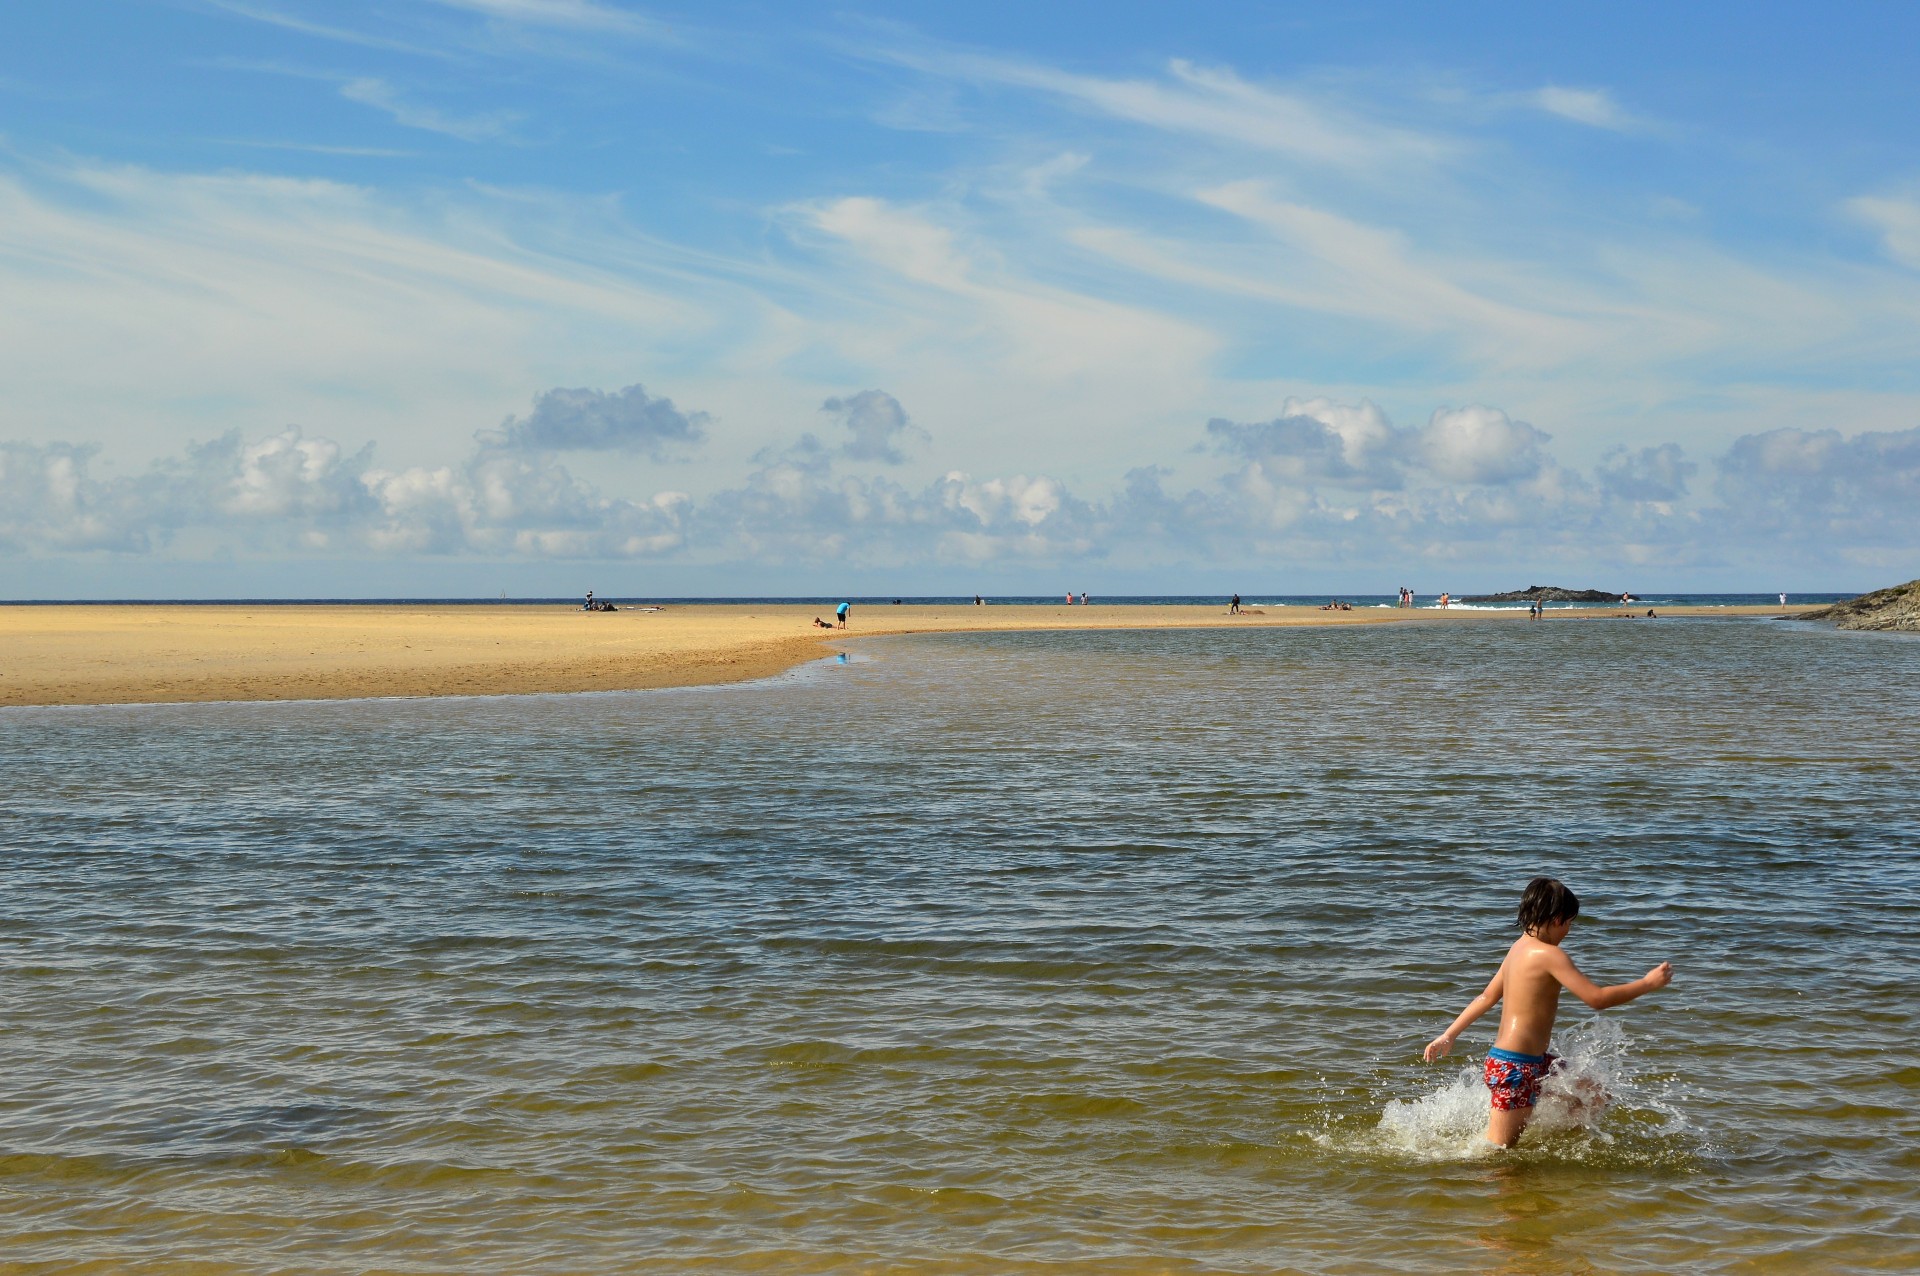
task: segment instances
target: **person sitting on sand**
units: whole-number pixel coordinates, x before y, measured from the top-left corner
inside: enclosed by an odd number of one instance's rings
[[[1624,1004],[1672,982],[1672,964],[1663,961],[1638,980],[1602,988],[1584,976],[1560,947],[1581,908],[1577,896],[1557,879],[1540,875],[1525,887],[1517,916],[1523,935],[1513,943],[1488,987],[1468,1005],[1445,1032],[1426,1046],[1423,1056],[1429,1063],[1450,1053],[1458,1035],[1495,1005],[1505,1001],[1499,1030],[1484,1067],[1484,1078],[1490,1092],[1490,1116],[1484,1138],[1497,1147],[1510,1148],[1519,1138],[1535,1108],[1543,1081],[1558,1058],[1548,1048],[1563,986],[1596,1011]]]

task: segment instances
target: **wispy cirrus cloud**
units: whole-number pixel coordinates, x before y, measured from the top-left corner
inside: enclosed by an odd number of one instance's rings
[[[1036,91],[1096,114],[1166,132],[1200,137],[1286,155],[1294,159],[1340,168],[1369,169],[1387,163],[1429,163],[1458,148],[1445,137],[1373,119],[1312,95],[1248,81],[1230,69],[1204,67],[1183,59],[1173,59],[1159,78],[1110,78],[1071,72],[1039,63],[954,50],[896,46],[879,55],[946,79]]]
[[[1851,215],[1878,231],[1886,254],[1903,265],[1920,269],[1920,200],[1896,196],[1859,196],[1845,202],[1844,207]]]
[[[659,38],[669,33],[664,23],[635,10],[587,0],[431,0],[442,7],[469,12],[512,23]]]
[[[470,143],[504,138],[518,116],[514,112],[498,110],[463,116],[452,114],[409,100],[385,80],[370,77],[352,79],[340,87],[340,95],[348,100],[384,111],[402,126],[448,135]]]
[[[1601,129],[1624,132],[1644,126],[1644,122],[1623,109],[1606,90],[1598,89],[1583,89],[1549,85],[1524,96],[1525,100],[1537,109],[1570,121]]]
[[[200,0],[213,10],[311,37],[368,48],[445,60],[456,56],[447,50],[413,40],[406,40],[313,20],[280,9],[238,0]]]

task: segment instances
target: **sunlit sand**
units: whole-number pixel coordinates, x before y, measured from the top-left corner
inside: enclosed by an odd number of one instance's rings
[[[655,688],[741,681],[766,677],[822,655],[836,639],[903,633],[1002,630],[1127,629],[1486,622],[1527,623],[1524,612],[1369,609],[1327,613],[1314,607],[1270,607],[1235,616],[1221,606],[1094,604],[1087,606],[858,605],[847,631],[817,629],[814,617],[832,621],[832,607],[790,604],[708,604],[590,614],[561,605],[71,605],[0,607],[0,706],[507,694]],[[1782,615],[1782,609],[1758,607],[1662,608],[1661,615]],[[1606,608],[1549,612],[1549,620],[1599,619],[1624,613]]]

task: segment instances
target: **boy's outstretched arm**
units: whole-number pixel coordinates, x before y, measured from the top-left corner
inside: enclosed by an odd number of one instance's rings
[[[1449,1054],[1458,1035],[1500,1001],[1504,991],[1504,964],[1483,992],[1471,1001],[1451,1025],[1448,1030],[1425,1047],[1424,1060],[1430,1062]]]
[[[1672,977],[1671,962],[1662,962],[1641,978],[1626,983],[1603,987],[1596,984],[1579,971],[1569,956],[1556,949],[1549,958],[1549,970],[1561,984],[1593,1010],[1602,1010],[1627,1003],[1646,993],[1668,986]]]

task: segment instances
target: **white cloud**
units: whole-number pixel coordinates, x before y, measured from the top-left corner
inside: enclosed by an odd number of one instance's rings
[[[643,240],[607,234],[626,256],[618,272],[588,259],[596,243],[574,243],[582,255],[545,250],[549,216],[585,232],[587,209],[550,210],[475,194],[452,205],[401,203],[345,183],[254,175],[182,176],[129,167],[83,165],[0,174],[0,383],[7,384],[10,430],[42,437],[151,438],[156,449],[182,437],[273,420],[353,418],[402,448],[423,435],[462,438],[533,384],[559,380],[549,369],[623,363],[660,342],[703,337],[733,303],[719,285],[710,291],[646,278]]]
[[[1627,500],[1667,502],[1677,501],[1687,494],[1691,477],[1699,467],[1685,458],[1683,450],[1678,444],[1668,443],[1631,451],[1622,446],[1611,450],[1596,467],[1596,475],[1603,489],[1610,494]]]
[[[902,464],[907,459],[900,446],[903,441],[924,442],[928,437],[926,432],[913,425],[899,400],[881,390],[866,390],[850,396],[829,398],[822,405],[820,410],[833,414],[853,437],[841,448],[842,455],[855,460],[876,460],[892,465]]]
[[[451,115],[430,107],[407,101],[390,85],[378,78],[364,77],[351,80],[341,86],[339,94],[346,99],[384,111],[402,126],[440,133],[470,142],[496,139],[504,136],[515,117],[512,112],[496,111],[463,117]]]
[[[1531,104],[1546,112],[1577,123],[1608,130],[1626,131],[1638,126],[1638,121],[1622,109],[1605,90],[1548,86],[1535,91],[1529,98]]]
[[[656,37],[665,33],[665,27],[655,20],[632,10],[585,0],[432,0],[441,6],[475,13],[512,23]]]
[[[140,554],[183,542],[199,553],[290,559],[313,553],[510,560],[621,559],[920,567],[936,564],[1127,562],[1130,567],[1279,557],[1302,566],[1533,562],[1546,558],[1641,567],[1733,560],[1768,566],[1920,552],[1920,428],[1891,432],[1775,430],[1743,437],[1716,460],[1718,505],[1683,508],[1693,467],[1674,443],[1609,454],[1591,478],[1554,463],[1547,434],[1492,407],[1437,410],[1421,429],[1399,430],[1373,405],[1322,398],[1288,400],[1266,424],[1209,423],[1206,433],[1228,465],[1200,483],[1172,490],[1168,468],[1137,465],[1118,488],[1091,498],[1053,474],[946,472],[920,486],[838,472],[846,453],[809,436],[763,452],[739,483],[699,498],[671,490],[638,499],[604,492],[574,476],[548,452],[505,448],[491,435],[455,462],[387,468],[374,464],[371,446],[355,451],[292,428],[254,440],[230,433],[120,479],[95,475],[96,450],[72,445],[0,444],[0,545],[13,555]]]
[[[1455,148],[1446,139],[1370,119],[1298,93],[1248,82],[1229,69],[1202,67],[1183,59],[1170,60],[1164,79],[1115,79],[1072,73],[1032,62],[946,51],[927,52],[893,49],[884,56],[931,73],[973,83],[1003,85],[1042,91],[1107,117],[1170,132],[1255,148],[1341,169],[1364,170],[1384,165],[1434,162]]]
[[[976,383],[979,357],[991,357],[1000,377],[1058,383],[1076,378],[1108,377],[1112,386],[1150,383],[1158,375],[1164,384],[1185,385],[1218,344],[1205,330],[1155,311],[1041,283],[1015,272],[993,252],[966,245],[956,230],[923,212],[864,197],[841,199],[799,210],[814,228],[839,240],[862,262],[914,287],[890,297],[887,340],[897,340],[905,320],[924,317],[924,329],[945,358],[964,351]]]
[[[1920,202],[1904,198],[1873,196],[1861,196],[1848,201],[1845,206],[1847,210],[1879,231],[1886,254],[1902,264],[1920,270]]]
[[[1313,481],[1374,488],[1400,487],[1409,443],[1405,433],[1394,428],[1380,409],[1368,400],[1352,406],[1323,398],[1284,400],[1278,417],[1260,424],[1239,424],[1220,419],[1209,420],[1206,428],[1217,450],[1257,463],[1263,475],[1275,475],[1293,483]]]
[[[1803,543],[1900,544],[1910,546],[1920,537],[1920,428],[1891,432],[1870,431],[1848,436],[1834,429],[1808,430],[1788,428],[1741,437],[1717,462],[1716,488],[1730,524],[1795,532]]]
[[[1504,412],[1487,407],[1473,406],[1460,409],[1436,409],[1419,440],[1421,458],[1434,474],[1450,481],[1474,484],[1506,484],[1538,475],[1546,462],[1544,447],[1551,437],[1526,422],[1511,420]]]
[[[143,494],[127,483],[109,484],[92,478],[89,467],[97,448],[62,443],[40,446],[18,443],[0,443],[0,547],[15,555],[39,552],[111,551],[140,552],[152,547],[154,531]]]
[[[697,444],[705,438],[709,415],[704,412],[679,410],[671,399],[648,396],[643,387],[635,383],[614,394],[585,388],[555,388],[536,397],[532,414],[525,418],[509,417],[496,434],[500,446],[527,450],[635,451],[660,460],[675,448]]]

